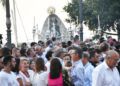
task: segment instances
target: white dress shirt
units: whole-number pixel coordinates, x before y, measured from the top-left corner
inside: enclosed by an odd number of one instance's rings
[[[93,86],[120,86],[120,76],[116,67],[112,69],[109,68],[105,61],[104,62],[97,66],[93,72],[92,77],[92,82],[93,80],[92,85]]]

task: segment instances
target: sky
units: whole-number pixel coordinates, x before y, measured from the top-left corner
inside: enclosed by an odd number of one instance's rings
[[[18,40],[19,44],[21,42],[29,42],[33,41],[33,35],[32,31],[33,33],[34,19],[35,21],[35,25],[39,24],[38,25],[38,29],[41,30],[43,26],[45,20],[49,14],[48,15],[47,9],[52,6],[53,7],[56,9],[55,15],[56,13],[60,19],[61,19],[64,24],[65,24],[66,28],[69,28],[70,24],[66,23],[65,20],[67,17],[68,19],[68,15],[65,11],[64,13],[63,7],[69,2],[71,2],[71,0],[15,0],[16,6],[16,14],[17,28]],[[6,24],[5,26],[6,19],[5,14],[5,10],[2,6],[1,4],[0,6],[0,33],[2,33],[4,38],[3,41],[5,44],[6,42]],[[11,22],[13,19],[13,0],[10,0],[11,16]],[[13,25],[13,23],[11,27],[12,31],[12,41],[14,44],[15,40],[15,33]],[[37,39],[37,35],[36,33],[36,37]],[[91,35],[90,33],[88,36]],[[22,23],[21,21],[22,19]],[[24,30],[23,28],[24,26]],[[26,32],[26,36],[25,34]]]
[[[65,21],[65,17],[66,19],[67,15],[63,10],[62,8],[68,3],[68,0],[41,0],[43,1],[39,0],[16,0],[16,3],[18,8],[23,21],[24,26],[26,31],[26,33],[30,33],[31,34],[27,34],[28,40],[31,41],[33,40],[33,36],[32,32],[34,23],[34,16],[35,18],[35,25],[38,24],[38,29],[41,30],[43,26],[45,20],[49,14],[47,13],[47,9],[52,6],[56,9],[56,14],[61,18],[64,23]],[[19,32],[23,32],[25,31],[21,31],[24,29],[20,29],[22,30]],[[19,39],[19,41],[23,41],[21,40]],[[19,16],[16,17],[19,18]],[[18,20],[19,24],[20,24],[20,23]],[[26,36],[25,37],[26,39]]]
[[[35,19],[35,24],[38,24],[38,29],[41,30],[45,20],[49,14],[47,13],[47,9],[52,6],[53,7],[56,9],[56,13],[64,23],[66,26],[67,28],[68,26],[69,25],[65,22],[65,18],[67,18],[67,14],[63,9],[64,5],[65,5],[71,0],[15,0],[16,6],[16,14],[17,26],[18,42],[20,42],[29,41],[27,42],[33,41],[33,37],[32,33],[34,22],[34,17]],[[5,20],[6,22],[5,14],[5,10],[0,4],[0,33],[2,33],[4,37],[5,39],[6,37],[6,29]],[[11,20],[12,22],[13,14],[13,0],[10,0],[11,16]],[[12,31],[12,42],[15,42],[15,37],[14,37],[15,35],[13,27],[13,23],[11,27]],[[5,42],[6,42],[6,39],[2,40]],[[22,19],[22,24],[21,22]],[[23,28],[24,25],[24,30]],[[25,34],[26,31],[26,36]]]

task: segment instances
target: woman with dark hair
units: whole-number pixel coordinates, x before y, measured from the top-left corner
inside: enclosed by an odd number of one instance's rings
[[[47,86],[47,83],[48,79],[47,81],[48,76],[47,72],[45,70],[44,60],[42,58],[38,58],[35,62],[35,72],[32,77],[31,79],[32,85],[33,86]]]
[[[63,86],[63,82],[62,73],[62,66],[59,60],[60,59],[55,58],[53,59],[52,60],[50,66],[50,72],[48,76],[48,86]],[[57,82],[57,83],[56,84],[56,82]]]

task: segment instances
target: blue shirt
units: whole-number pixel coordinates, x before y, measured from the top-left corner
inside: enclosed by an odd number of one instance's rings
[[[84,82],[85,86],[92,86],[92,73],[94,68],[91,63],[88,62],[84,67],[85,71],[85,84]]]
[[[75,62],[74,61],[73,66],[71,70],[71,77],[72,81],[75,86],[84,86],[84,67],[81,61],[82,60],[80,60]]]

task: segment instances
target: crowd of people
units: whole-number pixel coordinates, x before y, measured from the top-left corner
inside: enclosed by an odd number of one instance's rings
[[[22,43],[20,47],[16,47],[15,45],[12,45],[12,49],[7,48],[6,46],[1,48],[0,49],[0,86],[120,86],[120,43],[115,40],[110,36],[106,41],[104,38],[100,38],[100,39],[97,43],[93,43],[93,41],[91,40],[87,40],[83,42],[80,42],[78,37],[76,35],[73,41],[64,42],[60,42],[55,39],[57,38],[54,38],[47,40],[47,42],[40,41],[31,43],[30,46],[26,43]]]

